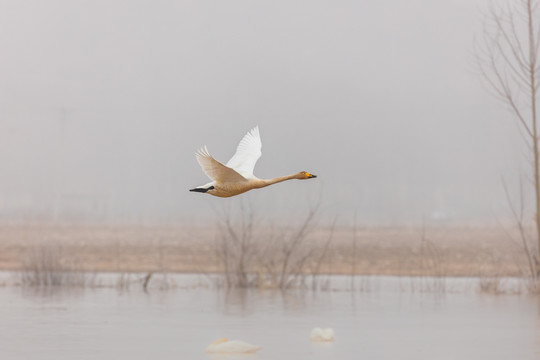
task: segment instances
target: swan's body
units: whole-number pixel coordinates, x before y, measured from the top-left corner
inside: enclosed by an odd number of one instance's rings
[[[329,342],[334,341],[334,329],[330,328],[323,329],[318,327],[313,329],[312,330],[310,334],[310,340],[316,342]]]
[[[262,142],[261,141],[258,127],[255,127],[243,137],[237,148],[237,150],[233,157],[224,165],[213,158],[210,154],[205,146],[196,153],[196,157],[201,167],[207,176],[213,181],[209,183],[190,190],[191,191],[206,193],[220,197],[228,197],[235,196],[250,190],[264,187],[287,180],[296,179],[304,179],[315,178],[316,176],[304,171],[291,175],[270,179],[260,179],[253,175],[254,166],[261,155]]]
[[[226,338],[222,338],[215,341],[205,349],[207,353],[230,353],[228,354],[237,353],[254,353],[257,351],[262,349],[260,346],[254,345],[241,341],[233,340],[235,341],[230,341]]]

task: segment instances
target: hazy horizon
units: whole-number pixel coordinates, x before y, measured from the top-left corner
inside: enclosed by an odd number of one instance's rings
[[[512,114],[490,94],[474,66],[473,38],[482,28],[482,13],[488,1],[433,2],[425,0],[384,2],[326,1],[160,1],[52,1],[42,2],[17,1],[0,3],[0,45],[4,54],[0,60],[0,221],[29,220],[160,223],[202,223],[216,220],[216,210],[243,201],[251,203],[260,215],[280,221],[304,215],[310,206],[320,201],[322,219],[350,222],[356,212],[360,225],[416,225],[425,222],[470,224],[491,223],[510,216],[501,180],[504,176],[514,197],[522,176],[526,194],[530,194],[524,146]],[[195,160],[194,152],[205,144],[215,158],[225,164],[246,132],[259,125],[264,152],[254,171],[259,178],[270,178],[306,170],[319,176],[316,180],[286,182],[228,200],[187,191],[209,181]]]

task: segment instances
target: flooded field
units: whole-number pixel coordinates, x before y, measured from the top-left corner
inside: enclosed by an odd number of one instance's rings
[[[373,277],[363,284],[370,290],[352,292],[345,289],[322,291],[283,292],[266,290],[236,290],[227,292],[203,285],[199,276],[183,276],[178,277],[176,288],[163,291],[154,288],[146,294],[138,287],[128,291],[120,291],[112,287],[43,291],[14,286],[0,287],[0,359],[130,359],[292,359],[296,360],[309,359],[532,359],[540,358],[539,302],[537,297],[522,295],[483,295],[476,292],[472,282],[462,279],[447,279],[444,293],[411,291],[410,280],[391,277]],[[204,348],[219,337],[245,341],[262,346],[263,350],[256,355],[223,357],[205,354]],[[336,333],[336,341],[327,345],[309,342],[309,332],[314,327],[333,327]],[[339,278],[331,283],[341,286]]]

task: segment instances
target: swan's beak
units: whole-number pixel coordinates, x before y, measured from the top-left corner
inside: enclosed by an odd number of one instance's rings
[[[315,178],[318,176],[308,173],[307,172],[308,178]]]

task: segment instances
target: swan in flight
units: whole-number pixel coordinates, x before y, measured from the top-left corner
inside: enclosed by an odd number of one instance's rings
[[[322,329],[322,328],[317,327],[313,329],[312,328],[310,335],[310,340],[316,342],[330,342],[334,341],[334,330],[331,328]]]
[[[191,191],[205,193],[219,197],[228,197],[235,196],[250,190],[264,187],[287,180],[296,179],[303,180],[305,179],[316,178],[316,176],[305,171],[290,175],[269,179],[260,179],[253,175],[254,167],[257,161],[262,155],[261,150],[262,144],[257,126],[245,135],[238,145],[236,152],[232,158],[224,165],[213,158],[205,146],[196,153],[196,157],[202,169],[212,182],[189,190]]]
[[[207,347],[206,350],[207,353],[226,353],[230,354],[237,353],[254,353],[257,351],[262,349],[260,346],[254,345],[241,341],[236,340],[230,341],[226,338],[220,338]]]

